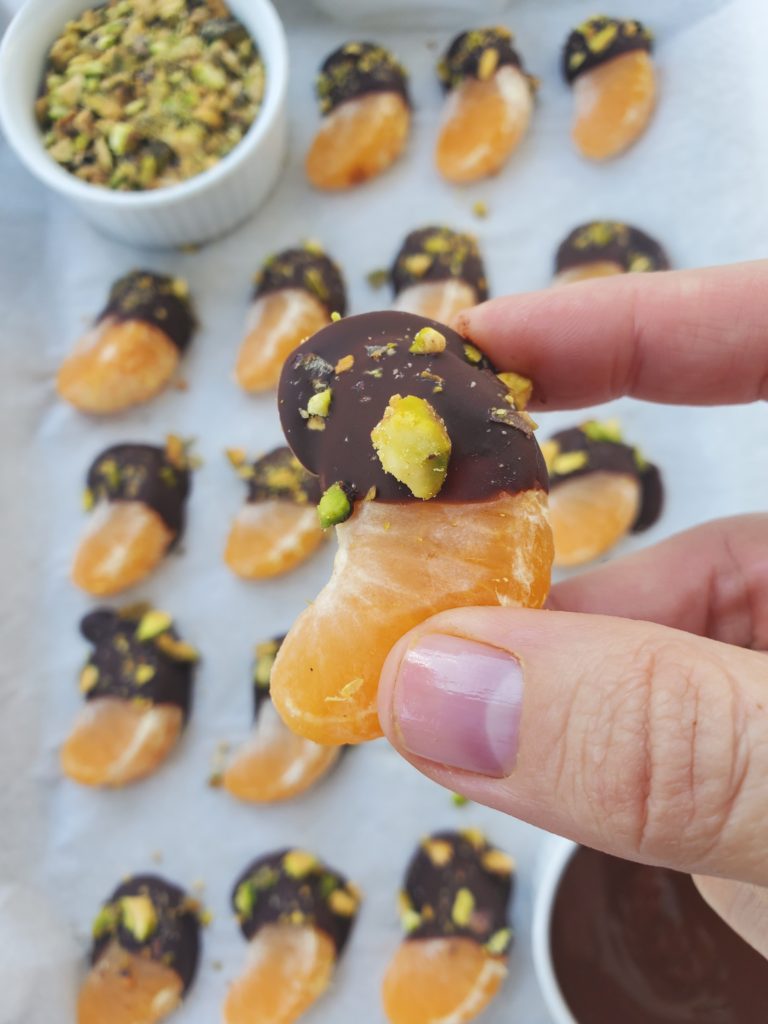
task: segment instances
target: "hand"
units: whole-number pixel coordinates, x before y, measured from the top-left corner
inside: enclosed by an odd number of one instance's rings
[[[382,726],[393,745],[424,774],[465,796],[612,854],[693,873],[704,897],[746,939],[768,956],[768,763],[768,514],[713,522],[553,588],[547,613],[509,608],[472,608],[441,613],[411,632],[392,650],[382,675],[379,709]],[[719,404],[768,400],[768,261],[720,269],[615,278],[491,301],[464,313],[459,328],[501,368],[522,372],[536,382],[534,408],[570,408],[627,395],[668,403]]]

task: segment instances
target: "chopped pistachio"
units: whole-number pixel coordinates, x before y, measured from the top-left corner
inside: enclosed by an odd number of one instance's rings
[[[334,368],[335,374],[340,374],[346,372],[354,366],[355,359],[353,354],[349,354],[339,359]]]
[[[512,398],[514,407],[518,410],[524,410],[530,400],[533,389],[533,383],[529,378],[514,372],[504,372],[497,375],[507,388],[510,396]]]
[[[319,416],[324,418],[328,416],[332,400],[332,388],[327,388],[322,391],[312,395],[307,404],[307,412],[312,416]]]
[[[494,955],[501,955],[509,949],[513,935],[512,930],[508,928],[504,928],[499,930],[491,935],[485,946],[488,952]]]
[[[420,927],[422,919],[418,912],[411,907],[401,914],[401,924],[406,934],[410,934]]]
[[[452,444],[444,422],[433,407],[425,399],[411,395],[406,396],[394,395],[390,400],[383,417],[371,432],[373,447],[384,469],[407,487],[415,497],[427,500],[435,497],[441,489],[447,476]]]
[[[413,354],[425,355],[432,354],[436,354],[444,351],[446,347],[446,339],[444,334],[429,326],[425,326],[416,333],[408,350]]]
[[[451,861],[453,854],[453,849],[450,843],[444,840],[436,839],[427,839],[422,845],[424,850],[432,863],[433,864],[440,867],[446,866]]]
[[[462,830],[460,834],[467,841],[477,850],[482,849],[486,843],[486,839],[482,831],[476,828],[468,828]]]
[[[371,271],[366,276],[366,280],[371,288],[378,289],[386,285],[389,280],[390,274],[388,269],[376,269]]]
[[[120,908],[121,922],[124,928],[131,933],[138,942],[145,942],[157,927],[157,913],[151,900],[148,896],[139,895],[122,897],[119,904]]]
[[[403,265],[408,273],[416,277],[422,277],[430,268],[434,260],[428,253],[414,253],[408,255],[403,258]]]
[[[147,663],[138,665],[134,675],[135,680],[138,685],[144,685],[151,681],[156,674],[156,669]]]
[[[225,453],[231,465],[237,469],[241,468],[247,462],[247,455],[244,449],[240,448],[230,448],[225,449]]]
[[[580,450],[562,453],[555,457],[552,463],[552,470],[555,474],[564,476],[577,471],[585,467],[588,462],[588,455],[586,451]]]
[[[328,902],[330,908],[334,913],[344,917],[351,917],[356,913],[358,906],[358,902],[353,895],[344,889],[336,888],[330,895]]]
[[[475,216],[481,219],[486,218],[489,214],[489,208],[487,203],[482,200],[478,200],[473,203],[472,211]]]
[[[540,448],[548,470],[551,472],[553,467],[554,461],[560,451],[560,445],[555,441],[550,439],[541,443]]]
[[[171,616],[166,612],[158,610],[150,610],[144,614],[137,625],[136,634],[137,641],[148,641],[154,639],[171,628],[173,621]]]
[[[156,638],[156,646],[173,660],[183,662],[196,662],[199,658],[199,651],[192,645],[184,641],[178,640],[168,633],[164,633]]]
[[[333,311],[330,315],[331,321],[335,323],[341,321],[342,317],[341,313],[337,311]]]
[[[287,875],[293,878],[298,879],[305,877],[313,871],[318,865],[318,861],[315,855],[307,851],[299,849],[295,849],[288,852],[283,859],[283,867]]]
[[[479,349],[470,343],[465,342],[463,345],[464,354],[467,361],[473,364],[478,364],[482,361],[483,356]]]
[[[451,794],[451,801],[455,807],[463,807],[469,804],[470,802],[468,798],[462,794],[455,792]]]
[[[235,893],[234,902],[235,909],[240,917],[244,919],[248,918],[253,911],[256,899],[256,892],[248,879],[239,885]]]
[[[650,464],[638,447],[634,447],[633,452],[634,458],[637,469],[641,472],[645,471],[649,466]]]
[[[611,419],[609,420],[600,421],[594,420],[585,422],[580,429],[589,439],[598,442],[602,441],[606,442],[623,443],[623,435],[620,423],[617,419]]]
[[[451,912],[451,917],[454,923],[460,927],[465,927],[468,925],[475,907],[475,899],[471,891],[468,888],[464,887],[458,890],[455,897]]]
[[[90,488],[85,488],[82,494],[82,506],[85,511],[89,511],[94,507],[95,499],[93,492]]]
[[[330,486],[323,494],[317,507],[321,528],[326,529],[343,522],[352,515],[352,503],[341,482],[337,482]]]
[[[82,693],[88,693],[97,685],[99,677],[99,672],[97,667],[92,664],[88,664],[83,669],[80,675],[79,682],[79,688]]]
[[[118,909],[113,904],[108,904],[102,907],[95,919],[92,926],[92,934],[95,939],[99,939],[104,935],[113,931],[117,926],[120,916]]]
[[[485,852],[482,857],[482,865],[490,872],[502,875],[509,875],[515,870],[515,861],[510,855],[501,850],[496,848],[492,848]]]
[[[498,67],[500,58],[499,51],[495,48],[489,48],[484,50],[478,63],[477,76],[480,81],[486,81],[490,79],[496,71]]]

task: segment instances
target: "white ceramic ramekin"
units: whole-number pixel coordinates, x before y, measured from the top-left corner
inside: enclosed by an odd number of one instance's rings
[[[505,12],[510,4],[510,0],[485,0],[481,5],[475,0],[314,0],[315,6],[330,16],[362,27],[381,28],[399,27],[404,28],[440,28],[449,25],[461,28],[471,27],[478,21],[479,9],[482,8],[480,18],[484,24]]]
[[[97,0],[28,0],[6,31],[0,53],[0,121],[8,140],[22,161],[41,181],[71,201],[94,226],[120,241],[152,247],[168,247],[203,242],[227,232],[252,214],[266,198],[276,182],[284,162],[287,138],[286,96],[288,76],[288,50],[283,26],[270,0],[228,0],[233,13],[242,21],[256,42],[266,66],[266,90],[261,112],[243,140],[212,169],[175,186],[144,192],[122,193],[84,183],[57,164],[45,151],[33,107],[39,89],[46,52],[68,20],[95,4]]]
[[[564,872],[571,858],[578,848],[577,844],[567,840],[553,837],[546,847],[542,869],[537,881],[532,927],[532,948],[535,967],[542,994],[555,1024],[579,1024],[571,1013],[565,1001],[558,983],[552,960],[550,937],[551,920],[554,900]]]

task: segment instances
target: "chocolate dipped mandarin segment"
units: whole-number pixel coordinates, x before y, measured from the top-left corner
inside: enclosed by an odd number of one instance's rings
[[[91,330],[78,344],[61,366],[57,380],[57,389],[62,398],[84,412],[95,414],[114,413],[150,400],[168,385],[194,332],[196,321],[187,286],[183,280],[147,271],[134,271],[117,281],[112,287],[108,301]]]
[[[80,991],[78,1001],[78,1024],[152,1024],[163,1019],[179,1006],[194,980],[198,966],[200,951],[200,907],[182,889],[157,876],[140,874],[123,882],[103,905],[93,924],[92,967]]]
[[[441,323],[405,313],[389,311],[342,319],[306,342],[286,362],[279,391],[280,415],[286,437],[298,459],[317,478],[323,493],[318,509],[322,526],[336,524],[339,549],[330,582],[292,627],[278,655],[272,679],[272,697],[278,711],[292,731],[322,744],[356,743],[380,735],[375,695],[384,658],[396,639],[435,611],[466,605],[509,603],[540,607],[547,592],[552,551],[546,516],[546,467],[525,412],[517,411],[520,398],[491,367],[481,352]],[[429,566],[429,572],[413,574],[415,564]]]
[[[224,1008],[225,1024],[292,1024],[323,994],[332,979],[338,957],[346,944],[360,905],[360,893],[354,885],[306,850],[290,849],[272,853],[253,862],[236,881],[232,896],[232,904],[242,931],[250,946],[248,962],[245,971],[229,990]]]
[[[222,785],[232,796],[247,802],[261,803],[284,801],[304,793],[329,772],[339,759],[340,748],[323,746],[297,736],[286,727],[273,707],[270,697],[270,679],[275,659],[284,639],[282,635],[262,642],[256,647],[252,681],[254,704],[254,726],[250,737],[235,753],[223,776]]]
[[[323,529],[315,509],[322,496],[317,480],[306,471],[287,447],[279,447],[251,464],[246,461],[245,453],[233,449],[228,452],[230,460],[247,485],[247,501],[235,518],[228,537],[224,557],[226,564],[241,578],[253,580],[275,577],[291,570],[301,564],[316,551],[324,539]]]
[[[628,149],[644,132],[651,118],[656,102],[656,74],[651,54],[653,38],[649,30],[638,21],[595,16],[578,26],[568,37],[563,54],[563,75],[574,90],[575,113],[572,135],[576,147],[586,158],[599,161],[613,158]]]
[[[484,263],[475,237],[471,234],[456,232],[446,227],[429,226],[411,232],[404,241],[394,261],[389,274],[395,297],[395,309],[449,324],[464,309],[488,298],[488,285]]]
[[[513,939],[509,918],[509,905],[513,889],[514,861],[503,851],[490,845],[480,831],[469,829],[460,833],[440,832],[425,838],[411,861],[399,900],[399,911],[406,938],[389,965],[382,990],[385,1013],[391,1024],[422,1024],[450,1019],[458,1024],[464,1024],[479,1014],[496,994],[507,973],[506,961]]]
[[[662,246],[653,238],[639,229],[621,222],[613,221],[594,221],[580,225],[572,230],[558,248],[555,261],[556,283],[564,283],[613,274],[655,272],[669,269],[670,262]]]
[[[336,263],[314,244],[303,248],[286,250],[271,257],[266,261],[256,279],[254,291],[254,299],[287,289],[300,289],[310,294],[324,306],[329,316],[336,311],[343,317],[347,310],[346,288],[339,268]]]
[[[366,181],[388,168],[401,154],[406,144],[410,126],[410,102],[406,72],[393,54],[383,47],[373,43],[352,41],[344,44],[326,58],[317,77],[316,90],[323,121],[307,155],[306,172],[310,183],[319,189],[331,190],[348,188]]]
[[[435,154],[438,170],[446,180],[458,184],[472,182],[498,173],[518,146],[528,129],[533,111],[536,80],[525,72],[511,32],[502,26],[465,31],[454,39],[438,64],[438,78],[448,94]]]

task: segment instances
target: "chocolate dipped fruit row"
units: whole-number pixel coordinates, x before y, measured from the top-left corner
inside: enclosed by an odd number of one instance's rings
[[[61,365],[57,379],[57,389],[60,396],[82,412],[100,415],[115,413],[148,401],[168,387],[197,324],[186,281],[145,270],[136,270],[121,278],[112,286],[106,305],[91,328]]]
[[[541,445],[550,475],[550,516],[555,548],[555,566],[562,567],[581,565],[606,553],[630,532],[642,532],[654,524],[661,514],[663,503],[663,486],[659,468],[648,462],[639,450],[625,443],[619,421],[589,421],[579,426],[558,432]]]
[[[347,303],[345,284],[338,266],[316,243],[308,242],[303,247],[287,249],[271,256],[265,261],[256,277],[252,300],[247,319],[246,334],[238,353],[235,371],[236,382],[247,392],[259,392],[276,387],[285,357],[301,342],[331,321],[332,314],[345,315]]]
[[[536,81],[525,72],[511,32],[503,26],[462,31],[452,42],[438,64],[438,77],[447,95],[435,156],[438,171],[447,181],[457,184],[467,183],[498,174],[527,133],[533,112]]]
[[[169,755],[179,739],[190,714],[194,674],[199,655],[194,647],[180,638],[169,614],[148,605],[133,605],[118,611],[107,608],[98,609],[83,617],[80,629],[93,648],[80,674],[79,685],[86,703],[61,750],[61,766],[65,775],[82,785],[116,787],[126,785],[152,774]]]
[[[272,705],[270,690],[272,667],[285,636],[278,636],[257,645],[253,671],[254,725],[250,738],[238,749],[223,775],[222,786],[233,796],[243,801],[255,803],[268,803],[288,800],[305,792],[328,773],[338,761],[341,752],[339,747],[321,745],[297,735],[288,729]]]
[[[80,990],[77,1011],[77,1024],[157,1024],[180,1006],[197,973],[200,950],[200,906],[179,887],[155,875],[137,875],[122,883],[103,905],[94,922],[90,971]]]
[[[233,572],[244,579],[259,580],[279,576],[298,566],[315,552],[326,537],[315,510],[321,492],[317,479],[306,471],[287,447],[282,446],[252,463],[247,462],[244,452],[233,448],[228,451],[228,457],[248,487],[246,502],[235,518],[228,536],[224,557],[226,563]]]
[[[552,543],[546,512],[547,471],[527,413],[518,410],[520,377],[496,374],[480,351],[440,323],[402,312],[386,311],[340,320],[310,339],[287,359],[279,390],[279,407],[284,433],[299,461],[318,478],[323,493],[318,506],[322,526],[336,525],[339,548],[330,582],[291,628],[280,650],[272,674],[272,699],[287,725],[297,733],[323,744],[355,743],[381,735],[376,708],[378,677],[388,650],[405,632],[439,610],[470,605],[542,605],[549,587]]]
[[[351,41],[332,52],[323,63],[316,82],[316,92],[323,120],[306,157],[306,174],[311,185],[323,190],[342,190],[364,183],[389,168],[402,154],[410,132],[411,112],[406,71],[390,51],[376,43]]]
[[[488,286],[484,262],[474,235],[454,231],[448,227],[429,226],[413,231],[408,234],[396,256],[389,274],[394,294],[394,308],[444,323],[450,324],[460,312],[488,298]]]
[[[574,115],[572,135],[575,146],[584,157],[598,162],[618,156],[632,146],[645,131],[655,108],[657,91],[656,74],[652,57],[653,35],[640,21],[598,15],[588,19],[572,31],[564,47],[562,62],[563,75],[574,92]]]
[[[559,246],[555,260],[555,273],[553,284],[566,284],[588,279],[631,273],[642,273],[669,270],[670,263],[666,253],[658,242],[640,229],[621,222],[605,220],[585,223],[574,228]]]
[[[181,537],[184,527],[186,502],[190,491],[194,458],[189,455],[188,445],[175,435],[169,435],[165,447],[127,443],[113,446],[100,453],[88,470],[83,502],[90,519],[76,552],[72,569],[72,580],[78,587],[95,596],[113,595],[138,583],[150,575]]]
[[[245,970],[230,988],[224,1005],[223,1018],[225,1024],[292,1024],[326,991],[332,979],[338,959],[346,945],[360,906],[361,896],[357,887],[309,852],[301,849],[290,849],[268,854],[249,865],[235,883],[232,896],[232,905],[249,948]]]
[[[482,1012],[497,993],[507,974],[508,953],[513,940],[509,919],[509,907],[513,886],[514,860],[502,850],[491,846],[481,832],[470,829],[460,832],[439,832],[424,839],[411,861],[399,899],[400,918],[406,937],[387,968],[382,988],[383,1007],[389,1024],[466,1024]]]

